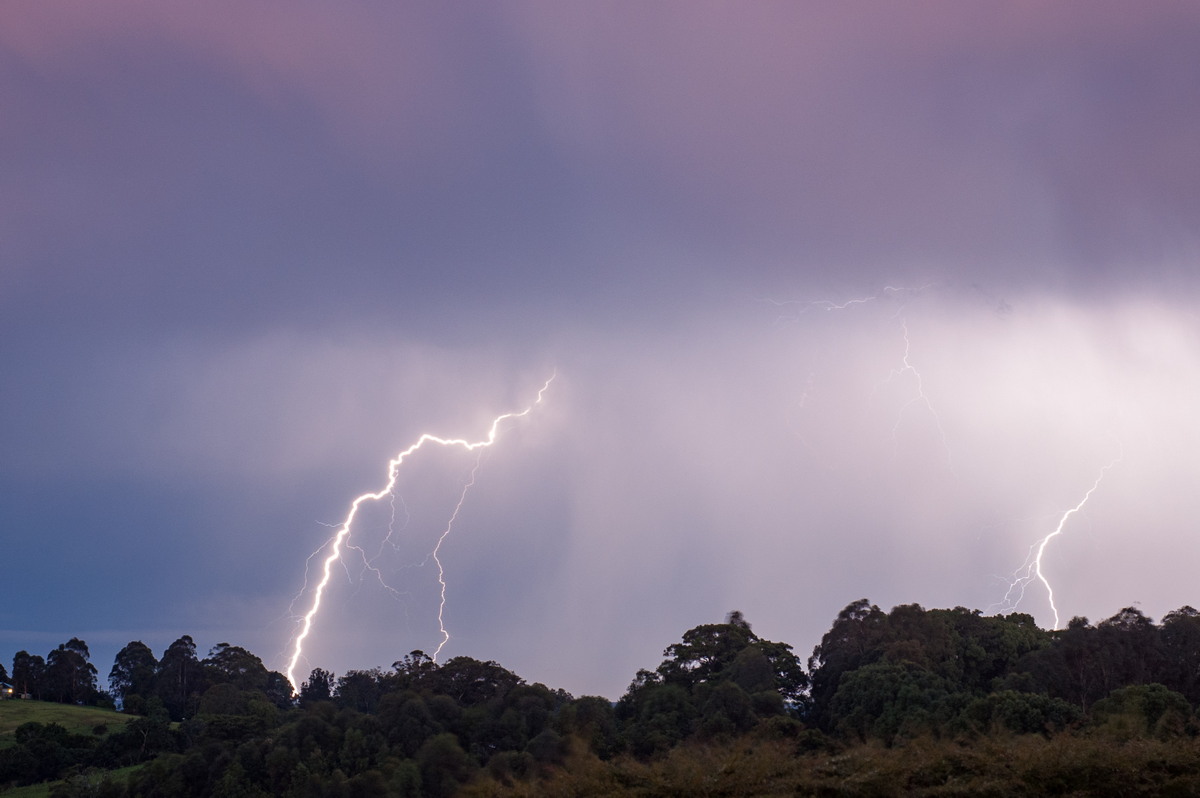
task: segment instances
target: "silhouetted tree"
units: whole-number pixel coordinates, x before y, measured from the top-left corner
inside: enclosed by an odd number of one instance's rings
[[[125,700],[132,696],[137,696],[142,699],[151,695],[158,669],[158,662],[150,648],[140,641],[132,641],[119,651],[115,658],[109,677],[110,688],[115,697]],[[144,714],[140,710],[135,714]]]
[[[311,672],[309,677],[301,686],[299,693],[299,703],[303,706],[320,701],[328,701],[332,699],[334,686],[334,674],[320,668],[314,668]]]
[[[52,699],[61,703],[82,703],[91,699],[96,690],[97,669],[89,661],[90,653],[86,643],[78,638],[73,638],[49,653],[46,662],[46,685],[48,694]]]
[[[168,647],[161,658],[155,683],[155,689],[172,719],[178,721],[194,715],[198,705],[200,696],[207,685],[204,668],[197,658],[195,643],[189,635],[183,635]]]
[[[514,687],[523,683],[522,679],[493,661],[481,661],[468,657],[461,656],[450,659],[430,674],[428,681],[434,692],[450,697],[464,707],[483,703],[493,698],[502,696]]]
[[[212,648],[207,658],[201,663],[205,668],[209,683],[229,683],[241,690],[252,690],[265,691],[268,678],[268,672],[261,659],[244,648],[223,642]]]
[[[13,686],[18,695],[27,695],[40,700],[43,696],[43,684],[45,676],[45,661],[40,655],[30,655],[27,651],[21,650],[14,654],[12,674]]]
[[[296,696],[292,686],[286,675],[278,671],[268,671],[266,683],[263,691],[267,698],[278,708],[287,709],[295,706]]]
[[[887,616],[884,612],[864,598],[847,605],[836,617],[830,629],[815,648],[808,662],[811,684],[812,716],[822,728],[830,728],[829,704],[838,688],[843,675],[882,657],[881,641],[885,639]]]
[[[379,668],[367,670],[352,670],[338,678],[334,701],[340,706],[371,714],[377,710],[383,690],[383,673]]]
[[[1200,613],[1188,605],[1165,615],[1160,627],[1160,639],[1162,647],[1162,661],[1156,680],[1185,696],[1193,706],[1200,705]]]
[[[681,641],[664,649],[664,660],[654,672],[641,670],[615,708],[616,716],[623,724],[632,751],[642,757],[670,748],[695,733],[708,737],[744,732],[758,723],[762,718],[800,709],[808,682],[806,673],[788,645],[760,639],[740,612],[730,612],[724,624],[705,624],[684,632]]]
[[[665,659],[656,671],[665,683],[681,685],[691,692],[704,683],[734,681],[753,692],[776,691],[788,702],[800,701],[808,685],[808,678],[789,645],[765,640],[758,637],[740,612],[734,611],[727,616],[725,623],[701,625],[685,632],[680,643],[669,645],[664,652]]]
[[[1102,654],[1100,661],[1104,695],[1122,686],[1150,683],[1160,669],[1162,654],[1159,630],[1141,611],[1134,607],[1126,607],[1111,617],[1099,623],[1096,628],[1097,644]]]

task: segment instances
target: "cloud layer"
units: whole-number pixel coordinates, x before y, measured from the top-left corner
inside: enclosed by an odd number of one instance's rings
[[[181,633],[248,646],[281,667],[306,562],[358,494],[379,487],[387,459],[425,432],[472,437],[558,372],[545,404],[488,450],[444,548],[450,653],[497,659],[532,680],[613,697],[686,628],[741,608],[760,633],[806,650],[851,599],[1002,609],[1009,577],[1111,463],[1100,486],[1049,547],[1045,564],[1062,616],[1104,617],[1137,600],[1154,617],[1190,602],[1198,444],[1190,399],[1200,387],[1196,286],[1200,15],[1186,2],[1131,13],[1124,3],[1094,3],[1086,16],[1034,3],[867,5],[470,5],[457,8],[243,4],[182,8],[133,1],[71,11],[20,1],[0,11],[0,155],[8,178],[0,190],[0,518],[15,535],[6,598],[33,607],[0,646],[42,648],[45,635],[89,635],[116,650],[125,632],[160,649]],[[476,461],[434,453],[414,461],[392,506],[373,513],[360,538],[399,596],[348,557],[321,620],[310,663],[335,670],[382,665],[437,642],[435,581],[425,557]],[[1041,585],[1031,584],[1018,608],[1053,622]]]

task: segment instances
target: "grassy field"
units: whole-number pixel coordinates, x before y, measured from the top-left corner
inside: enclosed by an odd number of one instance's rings
[[[0,789],[0,795],[4,798],[49,798],[50,792],[53,787],[62,783],[60,780],[21,787],[12,788],[6,791]],[[86,777],[92,780],[93,784],[100,778],[106,778],[118,783],[124,783],[128,776],[143,767],[145,765],[136,765],[109,771],[93,772]]]
[[[114,711],[92,707],[83,707],[30,700],[10,699],[0,701],[0,747],[5,747],[14,743],[13,733],[17,727],[26,722],[57,723],[73,733],[91,735],[98,726],[105,726],[108,732],[114,731],[128,721],[130,717]]]
[[[47,782],[28,786],[13,788],[7,791],[0,791],[4,798],[49,798],[51,787],[59,782]]]

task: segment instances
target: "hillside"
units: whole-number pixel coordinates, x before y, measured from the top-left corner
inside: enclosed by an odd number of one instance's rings
[[[0,749],[15,744],[14,732],[21,725],[28,722],[47,724],[54,723],[61,725],[70,733],[88,735],[93,734],[102,727],[101,735],[122,727],[131,717],[109,709],[68,705],[48,702],[19,700],[0,700]]]

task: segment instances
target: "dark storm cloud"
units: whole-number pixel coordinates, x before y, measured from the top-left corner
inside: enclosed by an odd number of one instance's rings
[[[422,6],[221,3],[190,7],[131,1],[71,7],[9,2],[0,13],[0,374],[0,521],[22,533],[11,590],[25,596],[69,573],[64,602],[42,601],[6,645],[59,629],[107,641],[194,633],[203,647],[225,638],[281,663],[306,560],[360,492],[376,488],[385,461],[422,432],[470,436],[524,402],[558,368],[547,403],[490,451],[446,550],[452,652],[497,659],[532,679],[612,697],[684,629],[740,607],[764,635],[808,647],[851,599],[994,607],[1027,551],[1119,455],[1091,503],[1050,551],[1061,611],[1101,616],[1138,599],[1154,615],[1189,602],[1197,444],[1189,399],[1200,386],[1194,310],[1200,126],[1200,15],[1192,4],[1053,6],[1035,3],[572,5],[541,3]],[[413,647],[433,648],[428,569],[396,569],[412,593],[402,603],[347,565],[311,663],[337,670],[388,663]],[[431,458],[406,478],[405,501],[459,490],[464,464]],[[419,549],[442,523],[433,505],[405,539]],[[1048,625],[1050,608],[1034,586],[1022,606]]]
[[[805,4],[701,7],[681,19],[671,7],[608,5],[586,9],[540,4],[461,11],[299,8],[286,20],[257,8],[226,25],[213,13],[134,3],[64,17],[29,6],[8,33],[6,152],[16,175],[6,207],[21,289],[55,288],[92,300],[76,312],[143,318],[156,327],[186,318],[242,323],[286,317],[306,301],[316,313],[398,309],[429,324],[428,302],[549,299],[572,303],[578,290],[624,302],[642,293],[623,284],[666,293],[646,272],[677,280],[724,280],[732,269],[777,290],[806,276],[843,288],[896,275],[1052,282],[1078,289],[1099,278],[1121,280],[1132,261],[1144,276],[1177,276],[1194,243],[1197,118],[1196,15],[1180,4],[1132,19],[1124,4],[1097,4],[1086,16],[1021,4],[926,4],[907,10]]]
[[[1153,273],[1180,274],[1172,259],[1190,252],[1198,200],[1186,187],[1194,184],[1198,165],[1188,146],[1200,118],[1192,44],[1200,31],[1194,10],[1178,4],[1133,19],[1125,4],[1097,4],[1085,16],[1027,4],[926,4],[898,9],[866,5],[758,5],[753,9],[713,3],[685,20],[663,6],[640,6],[633,22],[626,7],[588,14],[540,9],[527,16],[532,49],[556,68],[538,69],[549,124],[565,144],[630,182],[625,192],[659,205],[684,206],[692,228],[673,232],[773,261],[780,281],[833,268],[852,279],[915,267],[926,275],[1045,282],[1050,259],[1073,289],[1125,268],[1131,258]],[[671,215],[640,207],[658,221]],[[1158,258],[1145,264],[1147,245]]]

